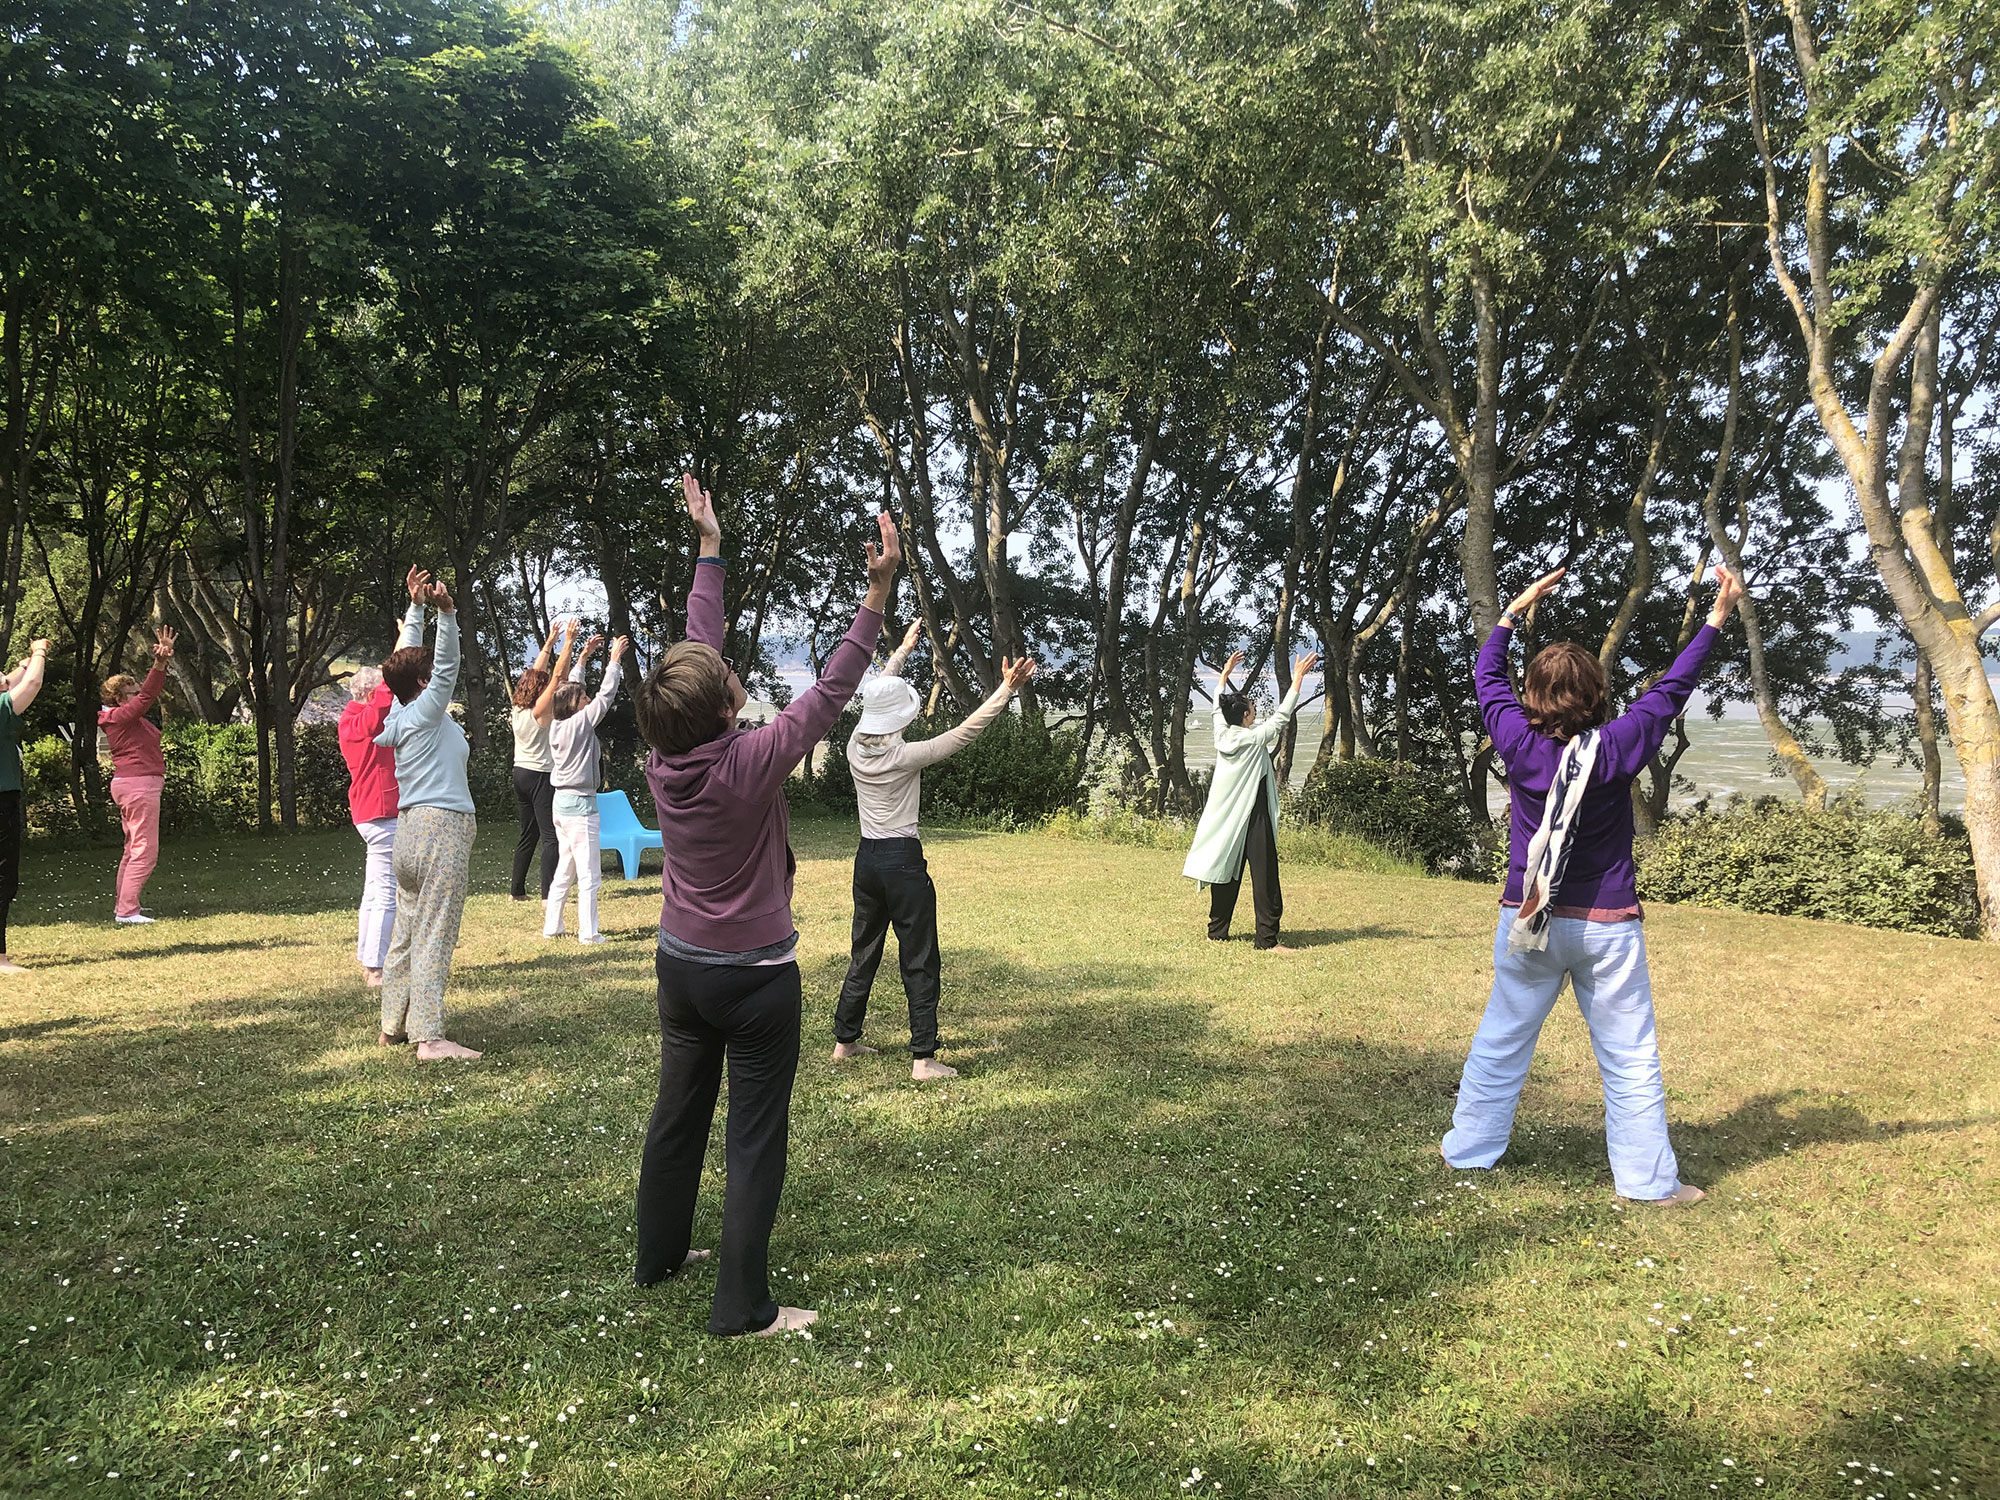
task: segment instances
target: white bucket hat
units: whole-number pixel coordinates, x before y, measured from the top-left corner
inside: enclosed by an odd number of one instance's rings
[[[866,681],[861,690],[862,714],[858,726],[861,734],[893,734],[910,724],[922,708],[920,695],[910,683],[900,677],[878,676]]]

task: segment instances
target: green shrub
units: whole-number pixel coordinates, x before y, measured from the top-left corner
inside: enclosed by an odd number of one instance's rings
[[[38,836],[75,837],[84,828],[70,787],[71,747],[59,735],[48,735],[22,745],[24,799],[24,810],[29,833]]]
[[[927,821],[974,821],[1002,827],[1037,826],[1071,804],[1078,751],[1076,732],[1066,729],[1051,730],[1041,718],[1007,713],[965,749],[924,771],[921,816]],[[830,732],[828,747],[818,771],[788,788],[795,807],[852,815],[857,804],[846,748],[859,714],[852,708],[841,715]],[[914,724],[906,736],[913,744],[949,727],[941,721],[934,725]]]
[[[1979,922],[1970,844],[1957,828],[1930,836],[1915,815],[1900,809],[1866,809],[1847,801],[1823,810],[1766,798],[1669,820],[1639,852],[1639,890],[1641,898],[1814,918],[1944,936],[1977,937]]]
[[[1371,758],[1326,761],[1316,768],[1290,805],[1293,816],[1301,824],[1353,836],[1419,863],[1427,872],[1477,876],[1485,874],[1486,852],[1473,819],[1458,790],[1434,773],[1412,765]]]
[[[1277,832],[1281,863],[1348,870],[1371,874],[1422,876],[1425,872],[1417,861],[1353,835],[1285,822]],[[1192,840],[1193,824],[1182,819],[1150,817],[1116,808],[1099,813],[1081,813],[1069,808],[1058,813],[1044,826],[1051,835],[1072,840],[1185,851]]]

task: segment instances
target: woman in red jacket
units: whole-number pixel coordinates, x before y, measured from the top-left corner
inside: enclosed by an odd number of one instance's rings
[[[158,699],[165,683],[166,663],[173,658],[176,631],[162,627],[153,649],[154,665],[142,683],[128,674],[116,674],[103,683],[98,724],[110,746],[113,759],[112,797],[119,810],[125,844],[118,867],[114,917],[119,924],[151,924],[155,919],[141,911],[140,897],[157,863],[160,808],[165,773],[160,727],[145,716]]]
[[[352,821],[366,848],[364,887],[359,910],[357,957],[367,987],[378,988],[383,985],[383,968],[391,942],[397,905],[393,853],[400,797],[393,750],[374,742],[396,700],[377,667],[361,667],[347,681],[351,702],[344,708],[338,727],[339,744],[350,774],[349,804]],[[397,647],[421,646],[425,607],[417,601],[418,570],[412,567],[408,581],[412,601]]]

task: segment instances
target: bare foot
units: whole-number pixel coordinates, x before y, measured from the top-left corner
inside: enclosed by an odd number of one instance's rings
[[[770,1337],[785,1333],[801,1331],[817,1321],[817,1311],[785,1306],[781,1306],[773,1323],[764,1329],[756,1330],[753,1336]]]
[[[879,1050],[865,1045],[857,1041],[852,1043],[837,1043],[833,1051],[834,1060],[849,1060],[856,1057],[868,1055],[877,1055]]]
[[[378,967],[364,967],[362,971],[364,978],[364,986],[371,988],[380,988],[383,984],[383,970]]]
[[[936,1081],[959,1077],[958,1070],[937,1061],[934,1057],[914,1060],[910,1077],[917,1081]]]
[[[691,1249],[687,1254],[683,1263],[683,1269],[693,1266],[699,1262],[711,1259],[712,1251],[708,1249]]]
[[[17,963],[4,954],[0,954],[0,975],[23,974],[31,972],[28,968]]]
[[[448,1039],[440,1038],[419,1042],[417,1050],[417,1059],[422,1062],[442,1060],[477,1060],[482,1056],[481,1052],[467,1048]]]
[[[1706,1198],[1706,1192],[1692,1185],[1682,1184],[1669,1197],[1653,1200],[1645,1200],[1661,1206],[1686,1206],[1695,1204]]]
[[[1299,950],[1291,946],[1280,944],[1275,944],[1270,947],[1260,950],[1269,953],[1289,955],[1296,954]]]
[[[378,1044],[385,1047],[392,1046],[398,1046],[407,1044],[407,1036],[391,1036],[385,1033],[378,1033]]]

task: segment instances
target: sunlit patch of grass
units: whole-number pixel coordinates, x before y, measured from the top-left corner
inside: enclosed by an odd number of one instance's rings
[[[374,1044],[375,1006],[352,964],[360,847],[350,834],[171,845],[150,896],[165,920],[137,932],[108,922],[111,851],[32,849],[13,945],[37,970],[0,994],[0,1495],[831,1496],[1782,1495],[1983,1495],[2000,1490],[1996,1435],[1995,953],[1979,945],[1692,909],[1652,911],[1648,929],[1683,1173],[1713,1194],[1692,1213],[1622,1204],[1610,1194],[1589,1045],[1572,1010],[1551,1020],[1501,1169],[1450,1174],[1434,1153],[1489,975],[1491,888],[1296,860],[1285,871],[1293,959],[1205,941],[1205,900],[1178,876],[1180,849],[1024,834],[936,833],[928,842],[944,915],[946,1055],[966,1076],[942,1089],[909,1082],[894,964],[884,964],[869,1029],[883,1056],[834,1065],[828,1015],[844,962],[851,828],[802,822],[797,831],[807,1031],[773,1271],[781,1298],[822,1310],[812,1339],[718,1342],[702,1333],[710,1275],[641,1293],[630,1286],[631,1191],[658,1058],[650,944],[658,880],[607,885],[604,948],[545,942],[503,891],[509,829],[485,833],[452,996],[453,1032],[490,1053],[476,1068],[430,1068]],[[720,1133],[697,1227],[711,1243],[720,1213]]]

